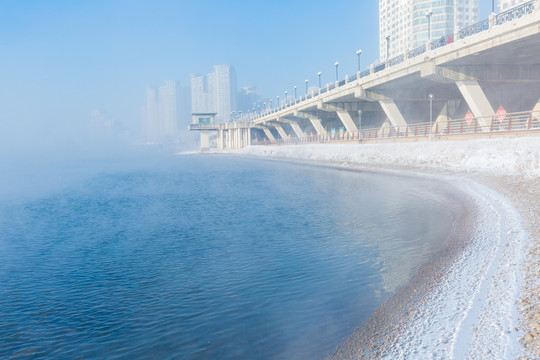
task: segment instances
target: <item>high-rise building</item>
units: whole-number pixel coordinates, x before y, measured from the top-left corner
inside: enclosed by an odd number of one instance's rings
[[[451,34],[457,30],[477,22],[478,18],[478,0],[379,0],[379,21],[380,55],[381,60],[387,59],[426,44],[429,39],[433,40]],[[428,36],[428,21],[431,35]]]
[[[255,87],[251,86],[246,86],[240,88],[238,92],[237,99],[237,110],[247,113],[259,105],[263,105],[260,99],[260,94],[257,92]]]
[[[172,80],[166,80],[163,86],[159,88],[159,119],[160,137],[172,137],[176,135],[178,131],[178,123],[177,100],[177,82]]]
[[[233,66],[229,65],[215,65],[214,72],[206,75],[191,75],[191,82],[192,106],[192,112],[207,113],[216,113],[216,122],[226,122],[230,120],[231,114],[236,108],[236,74]]]
[[[191,112],[191,104],[189,88],[181,87],[178,81],[170,80],[165,80],[163,86],[157,88],[148,87],[146,93],[146,107],[143,113],[144,117],[142,125],[142,132],[144,137],[151,141],[162,141],[175,138],[187,129]]]

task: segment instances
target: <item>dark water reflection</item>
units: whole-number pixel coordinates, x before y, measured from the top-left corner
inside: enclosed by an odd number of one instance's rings
[[[324,357],[368,317],[387,296],[410,278],[417,266],[441,248],[461,206],[452,193],[431,181],[377,174],[348,172],[300,165],[213,156],[191,156],[141,168],[104,173],[53,194],[19,202],[4,202],[0,207],[0,357],[232,359],[310,359]]]

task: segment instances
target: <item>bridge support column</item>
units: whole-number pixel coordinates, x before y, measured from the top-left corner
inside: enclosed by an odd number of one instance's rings
[[[460,92],[470,108],[475,117],[485,117],[478,120],[479,125],[484,129],[489,128],[490,122],[487,117],[494,115],[494,111],[485,94],[478,83],[478,81],[472,80],[467,81],[457,81],[456,83]]]
[[[275,137],[273,135],[269,129],[265,127],[263,130],[268,138],[270,142],[275,143],[276,141]]]
[[[227,143],[227,147],[228,149],[232,149],[233,147],[232,130],[228,130],[226,134]]]
[[[341,121],[344,125],[348,132],[358,132],[358,128],[355,124],[350,112],[348,111],[336,111],[337,114]],[[357,112],[355,116],[358,116]]]
[[[281,125],[279,124],[275,124],[272,126],[274,126],[283,140],[288,139],[288,136]]]
[[[399,131],[405,131],[408,125],[398,108],[393,99],[385,99],[383,100],[379,100],[379,104],[380,104],[388,119],[392,126],[401,130]]]
[[[200,134],[200,147],[201,151],[204,151],[209,150],[209,134],[205,131],[201,131]]]
[[[532,111],[535,112],[540,112],[540,97]]]
[[[322,135],[326,136],[327,135],[327,131],[326,130],[322,125],[321,120],[313,116],[310,116],[309,119],[316,131],[318,135]]]
[[[293,121],[289,121],[290,124],[293,130],[298,138],[302,138],[306,136],[305,134],[300,127],[297,122]]]
[[[222,130],[218,130],[217,132],[217,136],[216,140],[217,144],[217,150],[223,150],[224,148],[224,137],[223,139],[224,131]]]
[[[446,102],[443,107],[432,126],[432,132],[435,133],[435,129],[438,129],[439,132],[445,132],[448,128],[448,115],[447,117],[448,111],[448,102]]]
[[[378,131],[378,136],[381,137],[384,135],[388,136],[389,133],[390,135],[391,127],[391,123],[387,118],[383,123]]]
[[[231,130],[232,136],[232,144],[231,149],[237,149],[238,139],[238,129],[233,129]]]

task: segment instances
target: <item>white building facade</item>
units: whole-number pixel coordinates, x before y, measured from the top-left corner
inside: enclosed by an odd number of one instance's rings
[[[226,122],[230,121],[232,112],[236,110],[236,75],[234,67],[230,65],[215,65],[214,72],[206,75],[191,75],[192,112],[197,113],[216,113],[216,122]]]
[[[454,33],[458,29],[471,25],[478,21],[478,6],[479,0],[379,0],[379,19],[380,59],[384,60],[399,55],[423,45],[430,39],[432,40],[441,38]],[[430,36],[428,36],[428,26],[430,30]]]

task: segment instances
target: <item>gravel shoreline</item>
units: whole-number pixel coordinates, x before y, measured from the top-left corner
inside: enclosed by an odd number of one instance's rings
[[[385,302],[370,319],[344,342],[329,359],[388,358],[401,358],[540,359],[540,229],[538,225],[540,201],[540,137],[526,138],[401,144],[335,145],[331,144],[269,147],[254,147],[231,152],[235,154],[304,162],[353,169],[412,173],[442,179],[455,179],[458,187],[468,188],[467,193],[483,213],[466,215],[474,224],[462,222],[462,227],[473,233],[462,232],[454,234],[455,242],[439,258],[424,265],[410,283]]]
[[[409,324],[414,318],[422,301],[428,298],[435,288],[444,282],[449,268],[462,253],[469,243],[471,236],[469,229],[473,226],[475,217],[474,204],[464,195],[458,200],[464,203],[464,211],[455,222],[452,233],[448,234],[447,245],[444,250],[436,254],[427,263],[422,264],[411,280],[383,303],[363,325],[355,330],[353,335],[348,338],[341,346],[337,347],[335,353],[327,358],[327,360],[371,359],[382,358],[388,355],[394,344],[407,329]]]
[[[523,265],[525,274],[525,278],[522,287],[522,296],[520,302],[520,332],[522,336],[520,340],[525,354],[522,359],[540,359],[540,259],[540,182],[538,178],[526,178],[510,176],[497,176],[475,175],[473,179],[494,189],[510,199],[522,217],[523,225],[529,236],[529,245]]]

